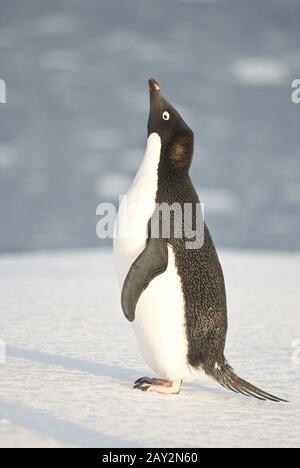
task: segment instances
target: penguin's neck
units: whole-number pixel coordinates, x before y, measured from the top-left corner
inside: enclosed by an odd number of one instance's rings
[[[144,249],[146,244],[148,234],[147,225],[155,209],[156,197],[158,186],[158,168],[160,159],[161,147],[161,140],[158,134],[154,133],[149,136],[147,147],[144,158],[131,187],[126,196],[122,201],[119,209],[116,232],[114,243],[114,247],[116,267],[120,284],[122,285],[131,265]],[[125,225],[125,231],[121,230]]]
[[[158,188],[158,170],[161,152],[161,137],[156,133],[154,133],[149,136],[146,150],[144,158],[137,173],[130,191],[132,195],[142,203],[151,204],[155,204],[157,190]]]

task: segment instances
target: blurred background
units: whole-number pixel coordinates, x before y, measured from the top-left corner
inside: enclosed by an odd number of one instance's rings
[[[253,249],[300,250],[300,106],[291,103],[291,82],[300,76],[300,4],[299,0],[161,0],[10,0],[0,0],[0,76],[7,84],[7,104],[0,104],[0,252],[99,246],[107,244],[96,237],[96,208],[99,203],[109,201],[117,204],[119,193],[125,193],[142,159],[145,150],[148,109],[147,79],[152,75],[158,80],[168,98],[179,110],[195,132],[196,148],[192,171],[192,178],[205,205],[205,217],[218,246]]]

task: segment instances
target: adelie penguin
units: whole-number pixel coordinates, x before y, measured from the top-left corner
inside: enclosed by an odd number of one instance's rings
[[[203,223],[203,241],[198,248],[187,248],[187,239],[181,227],[175,224],[182,222],[177,215],[172,216],[170,234],[166,239],[161,232],[161,215],[156,215],[157,207],[163,204],[170,206],[175,203],[183,208],[187,204],[192,205],[192,224],[194,228],[197,223],[199,200],[189,175],[194,149],[194,134],[171,104],[166,99],[155,79],[149,79],[150,113],[148,124],[148,143],[145,155],[132,186],[121,203],[117,221],[114,243],[115,265],[121,289],[121,299],[123,312],[132,325],[144,359],[159,377],[155,378],[142,377],[136,381],[134,387],[141,390],[172,394],[180,392],[182,381],[197,378],[204,374],[214,379],[227,389],[263,400],[284,401],[258,388],[237,376],[227,361],[224,354],[227,331],[227,309],[225,287],[222,269],[208,227]],[[152,235],[158,222],[158,235]]]

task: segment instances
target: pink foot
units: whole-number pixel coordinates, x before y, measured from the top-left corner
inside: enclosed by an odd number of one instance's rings
[[[155,378],[142,377],[135,382],[134,388],[139,389],[143,391],[152,391],[160,393],[171,394],[179,394],[181,387],[181,379],[173,382],[167,380]]]

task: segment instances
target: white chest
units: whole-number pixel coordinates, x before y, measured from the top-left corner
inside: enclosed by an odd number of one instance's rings
[[[121,202],[118,214],[115,228],[114,245],[114,256],[117,275],[120,287],[122,288],[124,280],[132,264],[139,254],[144,250],[147,237],[147,226],[155,208],[155,203],[158,181],[158,167],[160,158],[161,144],[161,140],[158,134],[154,133],[149,136],[146,152],[142,163],[139,169],[132,186]]]
[[[171,246],[168,246],[168,266],[166,272],[156,277],[142,294],[137,304],[135,320],[133,326],[136,337],[145,360],[153,370],[161,376],[173,380],[178,380],[191,377],[191,371],[187,363],[187,342],[185,328],[185,310],[181,281],[176,269],[174,252]],[[132,264],[146,246],[148,222],[154,212],[158,182],[158,167],[160,158],[161,144],[160,138],[156,133],[149,136],[147,148],[144,159],[131,188],[120,206],[116,225],[114,243],[114,254],[116,270],[120,287],[122,289],[125,278]]]

